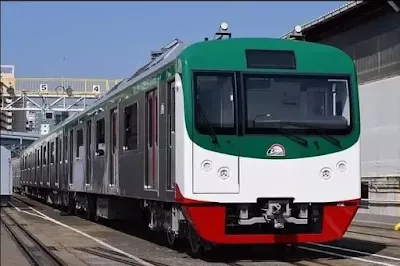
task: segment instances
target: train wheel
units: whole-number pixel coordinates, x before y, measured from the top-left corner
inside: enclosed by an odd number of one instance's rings
[[[91,209],[87,209],[86,213],[85,211],[86,217],[86,219],[90,221],[94,221],[95,217],[93,211]]]
[[[202,239],[198,236],[194,229],[190,224],[189,226],[188,235],[190,247],[191,247],[191,253],[192,257],[196,258],[200,258],[204,256],[204,247]]]

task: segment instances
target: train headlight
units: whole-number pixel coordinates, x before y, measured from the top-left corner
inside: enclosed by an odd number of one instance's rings
[[[332,174],[331,173],[331,169],[326,167],[327,168],[322,168],[320,172],[320,174],[321,178],[325,180],[329,180],[330,179]]]
[[[211,161],[207,160],[206,160],[202,162],[201,167],[202,167],[204,171],[208,172],[212,169],[212,165]]]
[[[230,173],[229,168],[225,167],[221,167],[218,171],[218,177],[223,180],[225,180],[229,179],[230,175]]]
[[[295,29],[296,33],[301,33],[302,29],[303,28],[299,25],[297,25],[296,27],[295,25],[294,31]]]
[[[336,164],[338,165],[336,165],[338,170],[342,172],[345,172],[347,169],[347,163],[345,161],[341,161]]]
[[[226,22],[222,22],[220,25],[220,29],[223,31],[227,31],[228,29],[228,24]]]

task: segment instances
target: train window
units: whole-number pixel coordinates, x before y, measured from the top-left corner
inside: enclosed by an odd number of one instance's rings
[[[152,147],[153,139],[152,140],[153,133],[153,100],[150,96],[148,99],[147,109],[148,108],[147,116],[148,130],[148,135],[147,140],[148,138],[148,145],[150,149]]]
[[[293,132],[306,132],[312,134],[317,131],[311,127],[327,130],[330,134],[348,134],[350,127],[350,110],[349,99],[350,101],[348,82],[346,79],[332,79],[328,76],[306,75],[245,74],[243,78],[245,105],[246,134],[275,134],[281,132],[281,126]],[[288,124],[296,123],[293,127]]]
[[[43,161],[43,165],[46,165],[47,163],[47,147],[45,146],[43,146],[43,151],[42,155]]]
[[[58,136],[56,139],[56,163],[58,164],[60,162],[61,158],[61,151],[62,145],[60,144],[62,144],[60,139]]]
[[[76,158],[80,158],[80,147],[83,147],[83,131],[84,130],[81,129],[77,130],[77,137],[76,154]]]
[[[105,119],[103,118],[96,122],[96,148],[97,156],[101,156],[105,154]]]
[[[195,73],[194,77],[195,85],[195,125],[199,133],[209,135],[213,132],[216,134],[236,134],[235,125],[235,105],[234,101],[235,95],[234,81],[235,79],[233,73],[208,72],[210,73]]]
[[[125,125],[124,144],[125,149],[130,150],[134,150],[138,148],[138,105],[139,104],[135,103],[125,108],[124,121]]]
[[[54,164],[55,160],[55,144],[56,143],[52,142],[50,144],[50,163],[53,164]]]
[[[63,138],[63,159],[65,160],[67,158],[68,144],[68,139],[66,133],[65,134]]]
[[[112,152],[114,153],[117,146],[117,136],[118,132],[117,117],[117,109],[115,108],[110,111],[111,113],[111,131],[112,129],[110,136],[111,136],[112,146]]]
[[[37,162],[37,166],[40,166],[40,150],[38,149],[36,150]]]

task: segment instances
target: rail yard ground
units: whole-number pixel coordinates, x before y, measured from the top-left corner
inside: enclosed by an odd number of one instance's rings
[[[351,226],[343,239],[332,243],[300,245],[296,248],[278,251],[271,246],[249,246],[219,247],[207,260],[193,259],[188,255],[186,246],[176,250],[168,248],[163,245],[163,235],[149,232],[144,228],[137,229],[133,224],[104,221],[96,223],[74,216],[65,216],[58,210],[32,199],[17,194],[10,200],[11,207],[2,208],[2,243],[1,265],[18,265],[23,266],[31,264],[26,253],[38,257],[38,248],[33,247],[31,243],[26,244],[28,250],[22,253],[22,248],[18,248],[17,241],[6,227],[15,229],[19,225],[36,239],[56,259],[52,265],[119,265],[152,266],[208,265],[217,266],[223,265],[240,266],[279,265],[325,265],[382,265],[391,266],[400,265],[400,233],[380,226],[355,224]]]

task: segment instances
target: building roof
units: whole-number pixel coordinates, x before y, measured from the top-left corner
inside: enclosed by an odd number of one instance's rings
[[[386,1],[379,1],[352,1],[345,4],[328,13],[302,25],[302,33],[306,35],[308,41],[318,41],[322,35],[330,34],[334,34],[333,31],[336,31],[340,28],[344,28],[339,26],[348,25],[344,27],[357,24],[361,24],[381,16],[391,10],[391,12],[400,12],[400,0]],[[281,36],[281,38],[288,38],[292,33],[293,30]]]
[[[303,33],[304,32],[310,29],[318,26],[326,22],[339,17],[348,12],[358,8],[363,5],[367,3],[369,1],[351,1],[339,7],[334,10],[315,19],[302,25],[301,25]],[[288,38],[289,36],[292,32],[292,31],[288,32],[280,37],[281,38]]]

